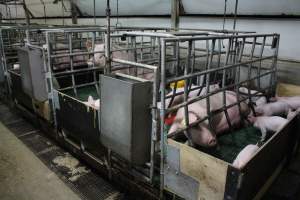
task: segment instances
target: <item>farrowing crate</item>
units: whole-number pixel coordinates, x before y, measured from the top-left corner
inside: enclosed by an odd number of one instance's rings
[[[184,131],[188,132],[189,128],[206,120],[210,121],[217,113],[226,113],[228,108],[246,101],[251,101],[252,96],[250,92],[244,96],[240,95],[239,88],[243,86],[261,92],[268,97],[274,97],[277,83],[276,74],[277,70],[276,65],[279,43],[279,34],[246,34],[235,36],[209,36],[171,38],[161,39],[161,80],[160,85],[162,106],[160,112],[160,119],[164,119],[167,114],[180,108],[185,109],[185,126],[176,132],[169,133],[168,138],[163,133],[161,139],[161,164],[162,168],[161,187],[186,199],[251,199],[261,197],[261,190],[273,176],[282,167],[285,160],[291,155],[296,142],[299,118],[296,116],[264,143],[244,168],[240,170],[233,167],[229,161],[225,161],[202,150],[198,150],[187,145],[176,141],[170,137]],[[206,105],[210,105],[210,97],[218,92],[222,93],[226,90],[231,90],[237,93],[238,101],[230,106],[225,101],[219,110],[210,110],[210,106],[206,106],[207,116],[189,124],[188,111],[188,105],[198,101],[206,101]],[[186,46],[187,64],[184,68],[184,74],[167,79],[165,73],[167,46],[174,43]],[[188,99],[188,93],[191,89],[189,86],[195,78],[202,80],[198,84],[198,89],[207,89],[204,95]],[[184,93],[175,92],[169,96],[163,89],[169,84],[185,80]],[[171,99],[179,95],[183,95],[183,102],[174,106],[165,103],[165,99]],[[194,61],[195,53],[195,47],[202,48],[203,52],[198,61]],[[218,83],[221,88],[215,91],[208,91],[211,83]],[[160,120],[161,128],[160,132],[164,132],[165,122]],[[200,71],[194,71],[198,67]]]

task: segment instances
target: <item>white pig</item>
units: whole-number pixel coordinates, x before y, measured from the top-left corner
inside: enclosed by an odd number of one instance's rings
[[[215,133],[211,132],[209,128],[209,124],[207,120],[188,130],[191,136],[192,142],[196,144],[201,146],[208,147],[215,146],[217,142],[215,134],[221,133],[229,129],[225,114],[224,112],[213,115],[212,117],[210,126]],[[207,115],[207,103],[206,99],[204,99],[191,104],[188,107],[188,111],[189,123],[192,123],[200,119],[204,119]],[[186,124],[185,122],[184,107],[178,109],[175,119],[169,131],[169,135],[179,129],[185,128]],[[223,93],[220,92],[210,96],[210,107],[211,111],[217,110],[222,108],[223,104]],[[234,106],[227,109],[228,115],[230,121],[233,126],[238,125],[241,121],[241,119],[238,106]],[[235,93],[230,91],[226,91],[226,100],[227,106],[237,102],[237,98]],[[249,109],[246,104],[242,103],[241,106],[241,110],[245,113],[249,111]]]
[[[294,96],[292,97],[276,97],[274,98],[278,101],[276,102],[284,102],[288,104],[289,105],[291,109],[296,110],[299,108],[300,108],[300,96]]]
[[[250,144],[251,145],[247,145],[237,156],[232,165],[236,168],[239,169],[241,169],[245,167],[246,165],[252,158],[259,149],[260,148],[256,145]]]
[[[105,47],[104,43],[100,44],[95,44],[94,48],[94,52],[97,52],[99,53],[94,53],[94,56],[88,60],[87,64],[91,66],[92,64],[93,66],[93,62],[95,59],[95,65],[101,65],[99,66],[104,67],[105,65],[105,53],[102,53],[97,51],[101,51],[104,52],[105,48]],[[92,49],[92,44],[88,42],[87,41],[86,45],[89,51],[93,50]]]
[[[99,99],[95,100],[94,99],[92,96],[89,96],[88,99],[88,101],[84,102],[84,104],[98,110],[100,107],[100,100]]]
[[[287,114],[290,108],[289,104],[285,102],[281,101],[277,101],[279,102],[274,102],[265,104],[260,106],[255,107],[255,112],[259,115],[270,116],[274,115],[278,115]]]
[[[259,129],[261,129],[260,130],[262,134],[261,141],[264,141],[266,137],[268,131],[275,132],[276,132],[285,125],[288,121],[287,119],[281,117],[275,116],[258,116],[260,117],[249,116],[249,118],[248,118],[251,123],[253,123],[253,126]]]
[[[260,93],[256,93],[259,91],[254,90],[250,90],[251,95],[252,94],[256,94],[255,95],[251,97],[251,101],[255,103],[255,106],[261,106],[267,103],[267,99],[263,94],[259,92]],[[243,93],[242,95],[244,96],[248,94],[248,88],[242,87],[240,89],[239,87],[239,92]],[[249,100],[245,101],[248,103]]]

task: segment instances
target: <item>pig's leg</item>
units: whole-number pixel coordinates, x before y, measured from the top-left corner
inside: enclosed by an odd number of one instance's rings
[[[266,128],[261,126],[260,129],[262,135],[261,138],[261,142],[265,141],[267,135],[267,131]]]

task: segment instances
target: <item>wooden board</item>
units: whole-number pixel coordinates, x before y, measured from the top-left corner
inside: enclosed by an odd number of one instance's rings
[[[300,86],[296,85],[281,83],[280,82],[277,86],[277,96],[300,96]]]
[[[272,137],[268,142],[264,144],[254,156],[247,164],[243,170],[242,170],[244,174],[241,188],[239,192],[238,199],[249,200],[254,198],[255,196],[268,180],[274,173],[283,160],[291,154],[297,138],[297,133],[294,131],[297,127],[298,119],[296,115],[294,118],[279,131],[275,134]]]
[[[198,200],[220,200],[224,198],[225,189],[228,166],[227,163],[214,157],[197,150],[188,146],[184,144],[179,143],[169,138],[168,144],[177,148],[180,149],[180,166],[181,172],[199,181],[199,190],[198,194],[199,194]]]

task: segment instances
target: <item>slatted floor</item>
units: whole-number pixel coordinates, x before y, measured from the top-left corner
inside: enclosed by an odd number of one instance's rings
[[[12,132],[51,170],[61,178],[65,183],[69,187],[84,200],[100,200],[104,199],[108,200],[119,199],[132,199],[102,178],[92,170],[74,158],[63,149],[56,145],[54,141],[50,139],[41,131],[37,129],[16,113],[12,111],[5,105],[0,102],[0,121]],[[290,165],[283,170],[263,199],[266,200],[300,200],[300,151],[297,156],[293,160]],[[78,163],[75,168],[71,169],[54,161],[58,158],[66,158],[66,157]]]

